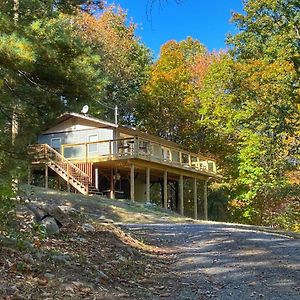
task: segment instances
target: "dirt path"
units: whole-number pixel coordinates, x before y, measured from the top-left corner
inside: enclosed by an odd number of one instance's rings
[[[170,268],[170,273],[166,275],[167,283],[173,286],[164,286],[162,282],[161,293],[152,299],[186,300],[191,299],[226,299],[230,300],[257,299],[287,300],[300,299],[300,240],[279,235],[255,231],[232,225],[212,224],[132,224],[124,226],[150,244],[158,245],[173,252],[174,263]]]

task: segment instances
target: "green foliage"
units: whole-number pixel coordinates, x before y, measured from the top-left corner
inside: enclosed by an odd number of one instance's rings
[[[193,145],[203,153],[208,152],[213,154],[217,159],[223,183],[212,190],[211,199],[215,200],[215,206],[210,209],[210,217],[222,219],[226,213],[218,213],[220,207],[228,207],[228,218],[233,221],[256,224],[272,224],[271,220],[275,215],[268,217],[265,213],[271,201],[276,199],[276,193],[282,195],[280,202],[286,204],[286,211],[277,212],[277,221],[279,216],[291,217],[294,225],[295,216],[287,207],[294,207],[282,191],[294,189],[287,176],[289,172],[295,172],[299,158],[299,138],[300,128],[299,99],[299,35],[297,30],[300,18],[297,1],[270,0],[256,1],[248,0],[245,4],[245,15],[236,14],[232,17],[240,32],[228,39],[232,46],[230,53],[219,55],[207,65],[201,82],[196,84],[196,94],[198,101],[196,108],[198,112],[196,124],[193,129],[194,134]],[[227,187],[226,192],[222,189],[223,184]],[[282,220],[280,227],[285,227]],[[202,74],[198,69],[197,74]],[[202,63],[201,68],[206,65]]]
[[[194,115],[191,106],[195,96],[195,88],[192,83],[193,77],[191,66],[198,56],[203,55],[206,51],[203,45],[199,41],[188,38],[182,42],[170,41],[162,46],[160,57],[152,66],[150,77],[144,88],[144,99],[137,107],[137,114],[140,125],[144,127],[150,132],[182,144],[188,134],[194,120]],[[164,122],[160,122],[163,118]]]
[[[89,102],[91,108],[91,112],[95,115],[111,119],[111,109],[106,110],[105,106],[113,107],[118,104],[121,120],[126,123],[135,123],[135,108],[137,104],[141,99],[141,88],[147,79],[151,60],[149,49],[139,41],[135,34],[135,24],[128,22],[126,13],[121,8],[110,6],[105,8],[98,18],[87,14],[79,15],[78,22],[80,29],[80,33],[97,54],[101,56],[101,60],[98,65],[98,70],[102,73],[104,83],[102,96],[95,97],[94,101]]]
[[[35,234],[39,239],[41,241],[45,241],[47,237],[47,233],[46,228],[43,224],[35,223],[34,223],[32,228]]]
[[[228,219],[228,213],[227,209],[230,198],[231,191],[228,189],[231,187],[225,184],[215,183],[210,186],[210,191],[208,197],[208,214],[209,220],[222,221],[227,221]]]
[[[7,231],[9,222],[12,217],[12,212],[15,206],[15,204],[13,200],[12,201],[13,194],[11,189],[7,182],[4,182],[2,178],[0,178],[0,233],[3,233]]]
[[[77,32],[78,27],[74,21],[75,16],[80,13],[77,6],[84,1],[20,1],[16,12],[13,7],[13,1],[0,1],[0,144],[0,183],[2,187],[0,192],[1,202],[1,220],[3,227],[5,222],[4,218],[11,207],[10,197],[11,178],[19,178],[26,163],[26,145],[34,141],[37,133],[47,126],[50,121],[64,111],[72,110],[83,103],[100,95],[103,89],[103,77],[98,68],[100,57],[92,48]],[[17,136],[13,139],[11,127],[17,119]]]
[[[22,160],[28,143],[60,113],[79,109],[83,103],[88,103],[93,114],[108,118],[111,110],[103,107],[119,106],[123,122],[137,125],[149,132],[187,146],[193,151],[215,156],[223,181],[213,185],[209,201],[210,216],[214,219],[229,219],[233,221],[274,226],[299,231],[299,189],[296,180],[300,157],[300,71],[299,34],[300,12],[298,0],[249,0],[245,2],[244,14],[233,14],[233,20],[239,32],[227,40],[231,46],[229,53],[209,53],[199,41],[189,38],[181,42],[171,41],[162,46],[159,59],[151,65],[151,54],[135,35],[135,25],[128,22],[126,13],[120,8],[107,7],[96,17],[90,14],[99,4],[102,9],[103,1],[86,1],[26,0],[20,1],[18,11],[14,11],[13,1],[0,1],[0,214],[0,228],[2,232],[7,224],[7,214],[13,207],[11,188],[11,178],[20,176],[26,164]],[[13,117],[16,117],[19,125],[17,137],[14,141],[11,132]],[[44,230],[37,228],[41,235]]]
[[[224,162],[229,164],[230,176],[226,173],[224,179],[232,185],[232,199],[229,203],[229,213],[234,221],[260,224],[271,223],[272,216],[268,218],[265,214],[270,202],[276,198],[276,193],[282,195],[281,202],[287,204],[287,199],[281,191],[294,188],[289,184],[287,173],[298,166],[294,163],[299,157],[299,95],[299,38],[296,33],[295,20],[299,20],[299,8],[294,1],[250,1],[245,4],[245,15],[235,14],[233,18],[240,32],[228,40],[233,46],[231,53],[234,59],[225,59],[212,66],[199,95],[203,99],[200,113],[206,117],[201,121],[211,128],[215,126],[224,138],[224,148],[231,149],[228,153],[224,152]],[[282,211],[282,216],[296,217],[293,215]]]

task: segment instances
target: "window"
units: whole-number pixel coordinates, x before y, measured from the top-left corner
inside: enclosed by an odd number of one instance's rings
[[[51,138],[51,147],[55,149],[60,149],[61,145],[61,138]]]
[[[88,147],[88,151],[89,153],[93,153],[98,152],[98,144],[94,143],[96,144],[89,144]],[[91,135],[88,137],[88,141],[90,142],[94,142],[98,141],[98,136],[96,133],[95,135]]]

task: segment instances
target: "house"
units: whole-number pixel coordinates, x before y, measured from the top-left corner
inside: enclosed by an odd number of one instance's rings
[[[57,179],[58,185],[62,178],[69,189],[84,194],[100,194],[110,198],[125,198],[133,200],[148,202],[152,201],[153,189],[156,184],[156,190],[160,197],[161,205],[166,208],[171,208],[183,214],[185,209],[184,196],[188,192],[184,190],[184,180],[192,180],[193,192],[194,217],[197,218],[198,212],[198,197],[197,190],[200,182],[202,186],[204,203],[204,219],[207,219],[207,181],[216,175],[216,166],[214,161],[198,154],[194,154],[184,150],[180,145],[162,138],[145,133],[137,129],[108,122],[89,116],[76,113],[66,113],[60,117],[55,125],[42,133],[38,138],[38,144],[29,146],[29,153],[31,157],[32,174],[42,170],[45,178],[45,186],[48,187],[48,181],[50,176]]]

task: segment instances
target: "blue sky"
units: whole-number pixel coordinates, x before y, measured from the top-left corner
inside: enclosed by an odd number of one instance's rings
[[[158,0],[153,0],[154,4],[151,11],[149,5],[150,0],[109,0],[108,3],[120,4],[121,7],[127,10],[129,18],[132,18],[134,22],[138,24],[139,28],[137,29],[136,33],[147,46],[152,49],[155,57],[158,55],[160,46],[170,39],[179,41],[184,39],[188,36],[198,39],[202,43],[210,50],[217,50],[226,48],[225,40],[228,33],[235,33],[234,25],[229,22],[232,11],[238,12],[242,12],[242,0],[182,0],[176,2],[176,0],[161,0],[164,4],[160,5]]]

